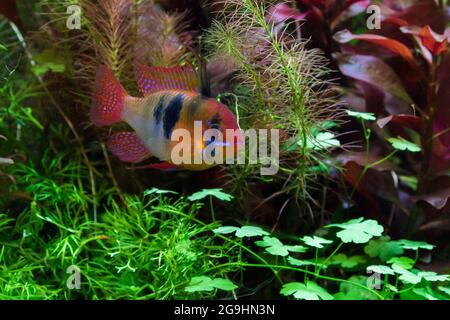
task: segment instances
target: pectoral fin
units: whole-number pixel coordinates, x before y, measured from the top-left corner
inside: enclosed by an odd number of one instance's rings
[[[138,136],[133,132],[120,132],[110,137],[107,144],[109,150],[123,162],[132,163],[138,163],[143,161],[151,157],[150,153],[143,144],[140,140]]]

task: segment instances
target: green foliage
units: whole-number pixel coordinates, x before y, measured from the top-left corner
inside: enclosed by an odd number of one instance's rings
[[[374,121],[376,120],[375,114],[371,113],[363,112],[358,112],[350,110],[346,110],[346,113],[350,116],[354,117],[361,120]]]
[[[193,201],[195,201],[203,199],[207,197],[214,197],[220,200],[225,201],[231,201],[234,197],[230,195],[221,191],[221,189],[209,189],[205,190],[205,189],[192,195],[188,197],[188,200]]]
[[[403,239],[398,241],[400,242],[399,243],[402,248],[406,250],[416,250],[420,249],[429,250],[434,250],[432,249],[436,246],[427,243],[425,242],[420,242]]]
[[[309,138],[307,139],[305,148],[311,150],[324,150],[339,147],[341,146],[340,141],[336,138],[335,134],[328,132],[321,132],[323,133],[318,133],[315,137]],[[299,139],[297,143],[300,147],[303,147],[303,140]]]
[[[255,246],[264,248],[264,254],[275,257],[275,261],[251,251],[257,263],[240,262],[242,267],[261,267],[269,269],[277,275],[281,272],[290,272],[294,278],[304,279],[304,282],[295,282],[283,283],[280,294],[298,299],[316,300],[321,299],[390,299],[406,297],[404,293],[418,289],[419,294],[434,292],[432,282],[445,283],[450,281],[450,275],[440,275],[434,272],[420,270],[415,267],[418,255],[418,250],[423,249],[428,250],[434,246],[423,242],[416,242],[400,240],[392,242],[388,236],[382,236],[383,229],[376,221],[359,218],[344,223],[327,225],[326,228],[340,228],[345,230],[337,232],[335,236],[342,242],[333,247],[333,241],[316,236],[307,236],[300,238],[308,247],[304,247],[294,243],[286,245],[279,238],[262,234],[252,234],[252,237],[264,237],[254,242]],[[366,253],[367,256],[360,254],[349,255],[337,252],[346,244],[355,252],[356,245],[366,244],[368,245],[359,247],[358,253]],[[237,232],[240,228],[225,226],[213,231],[217,234],[228,235]],[[416,249],[416,260],[404,256],[398,257],[406,248]],[[339,285],[339,292],[330,293],[332,286],[333,281]],[[365,276],[372,274],[379,275],[379,277]],[[387,261],[390,266],[383,264]],[[349,278],[345,277],[348,271]],[[282,256],[282,260],[276,258]]]
[[[231,291],[239,288],[229,280],[220,278],[212,279],[210,277],[202,276],[199,277],[193,277],[190,283],[185,289],[185,291],[190,292],[212,291],[216,289],[227,291]]]
[[[343,229],[343,231],[338,232],[337,235],[344,243],[354,242],[352,243],[366,243],[375,236],[380,236],[385,229],[374,220],[367,220],[363,221],[363,218],[358,218],[347,222],[342,224],[332,224],[326,227],[335,227]]]
[[[330,244],[334,241],[329,240],[316,236],[311,236],[313,237],[307,236],[306,236],[302,238],[302,240],[306,245],[317,248],[323,248],[325,244]]]
[[[290,251],[291,252],[305,252],[306,248],[302,246],[298,245],[294,246],[287,246],[282,243],[279,239],[272,237],[265,236],[262,241],[258,241],[254,243],[258,246],[266,248],[265,249],[269,254],[283,256],[288,256]]]
[[[63,73],[66,69],[65,65],[66,63],[64,56],[54,50],[50,49],[46,49],[41,53],[32,57],[37,64],[33,66],[32,70],[36,75],[41,76],[48,72]]]
[[[230,0],[223,3],[223,8],[204,39],[212,60],[225,61],[233,66],[236,72],[235,86],[223,95],[231,97],[242,128],[268,128],[281,129],[283,135],[280,142],[288,146],[280,149],[280,170],[276,176],[266,179],[260,177],[261,164],[240,166],[231,168],[230,176],[234,194],[246,193],[248,182],[269,183],[276,183],[284,186],[282,191],[301,201],[310,201],[309,195],[319,182],[318,176],[323,176],[337,164],[329,160],[329,152],[342,145],[333,132],[328,132],[331,124],[335,125],[340,114],[336,107],[336,95],[331,85],[325,78],[329,71],[323,55],[320,51],[307,49],[307,41],[299,39],[292,40],[288,25],[281,24],[274,28],[269,18],[271,2],[264,2],[252,0]]]
[[[342,254],[337,254],[333,257],[331,261],[333,265],[339,265],[343,268],[346,269],[350,269],[365,263],[367,262],[367,258],[363,256],[359,255],[352,256],[348,257],[346,254],[340,253]]]
[[[393,265],[396,265],[401,267],[405,269],[412,269],[413,265],[414,265],[415,261],[408,257],[394,257],[390,259],[387,262]]]
[[[403,138],[401,137],[397,137],[399,138],[389,138],[388,140],[392,145],[392,147],[398,150],[404,151],[415,152],[420,152],[422,149],[418,145]]]
[[[226,234],[235,233],[236,236],[240,238],[249,237],[256,237],[270,234],[262,229],[263,228],[252,226],[244,226],[240,228],[236,227],[226,226],[228,227],[221,227],[214,230],[213,229],[214,233],[219,234]]]
[[[404,250],[399,241],[391,241],[389,236],[383,236],[376,239],[371,240],[366,246],[364,250],[366,254],[373,258],[378,257],[383,261],[387,261],[393,257],[403,254]]]
[[[382,265],[373,265],[366,268],[368,269],[366,270],[381,274],[390,275],[394,275],[395,273],[390,267]]]
[[[333,296],[329,294],[326,290],[321,287],[314,282],[309,281],[305,284],[297,282],[289,283],[284,285],[280,293],[287,296],[292,295],[297,299],[312,300],[332,300]]]

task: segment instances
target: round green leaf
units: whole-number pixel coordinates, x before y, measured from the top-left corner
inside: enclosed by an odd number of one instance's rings
[[[417,152],[421,152],[421,147],[416,144],[405,139],[401,137],[396,137],[398,138],[389,138],[388,140],[395,149],[403,151]]]

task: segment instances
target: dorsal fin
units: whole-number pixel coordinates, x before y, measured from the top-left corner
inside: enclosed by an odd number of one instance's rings
[[[207,66],[207,62],[202,58],[198,57],[200,66],[200,70],[199,74],[200,78],[200,92],[203,96],[210,97],[211,97],[212,92],[211,91],[211,86],[210,79],[208,73]]]
[[[200,92],[203,96],[207,97],[211,97],[212,96],[211,85],[207,67],[207,61],[201,56],[197,50],[188,45],[186,45],[188,50],[191,52],[197,61],[199,65],[199,72],[198,76],[200,87]]]
[[[200,87],[197,75],[192,66],[162,67],[151,67],[140,64],[135,64],[135,73],[140,91],[144,96],[160,91],[167,90],[185,90],[200,93]]]

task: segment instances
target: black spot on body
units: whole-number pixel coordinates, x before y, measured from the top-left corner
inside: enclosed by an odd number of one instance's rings
[[[163,95],[160,99],[154,110],[153,115],[156,121],[157,125],[161,122],[163,114],[164,105],[165,99],[165,95]]]
[[[184,94],[178,94],[170,101],[165,110],[164,115],[163,125],[164,131],[164,136],[168,139],[170,139],[173,130],[180,117],[180,113],[182,109],[184,101]]]

